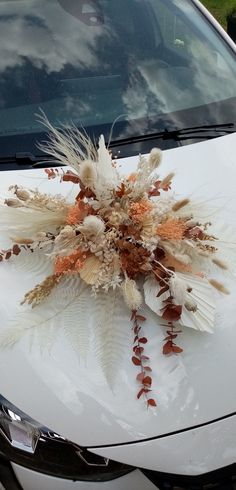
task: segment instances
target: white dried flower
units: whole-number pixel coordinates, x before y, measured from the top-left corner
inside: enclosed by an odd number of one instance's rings
[[[106,147],[104,137],[102,134],[99,139],[98,156],[98,161],[96,166],[97,170],[97,177],[95,185],[95,194],[99,200],[105,200],[105,201],[110,199],[112,195],[112,191],[117,188],[118,184],[119,184],[117,172],[112,162],[112,158],[110,153]]]
[[[140,307],[142,303],[143,299],[141,294],[137,287],[136,283],[133,279],[126,278],[123,282],[121,286],[122,291],[124,299],[128,307],[132,310],[138,310]]]
[[[112,211],[112,212],[109,217],[109,223],[114,226],[117,227],[121,224],[122,224],[125,219],[127,219],[127,215],[124,211],[120,210],[122,211]]]
[[[79,226],[78,229],[81,233],[87,237],[97,237],[97,236],[102,234],[105,230],[105,224],[99,217],[90,215],[85,218],[82,225]]]
[[[84,160],[80,165],[79,177],[86,188],[94,189],[97,177],[97,173],[96,168],[94,164],[91,160]]]

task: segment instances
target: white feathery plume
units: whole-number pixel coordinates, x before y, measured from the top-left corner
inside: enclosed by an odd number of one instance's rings
[[[101,135],[99,139],[98,155],[97,170],[97,180],[95,184],[95,189],[96,195],[102,198],[104,197],[108,197],[113,189],[116,189],[119,183],[118,179],[118,175],[116,170],[112,164],[112,159],[111,155],[105,145],[104,135]]]
[[[97,160],[97,152],[93,143],[89,137],[74,126],[67,128],[64,126],[59,130],[54,127],[49,121],[45,114],[41,110],[41,114],[38,115],[38,119],[49,131],[49,140],[42,143],[38,144],[38,148],[45,153],[52,156],[59,164],[71,166],[78,175],[79,172],[81,161],[88,159],[93,161]]]
[[[65,224],[67,213],[67,209],[63,210],[51,210],[47,209],[39,210],[24,208],[19,208],[7,206],[0,202],[0,230],[9,232],[13,235],[31,238],[39,232],[48,232],[46,231],[54,232],[58,228]]]

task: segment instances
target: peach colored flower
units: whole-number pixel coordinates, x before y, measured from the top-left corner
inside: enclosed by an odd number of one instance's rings
[[[67,256],[60,256],[55,259],[54,268],[54,273],[60,275],[71,273],[79,272],[79,271],[83,266],[86,259],[86,253],[82,251],[79,249],[77,249]]]
[[[141,200],[141,201],[131,204],[129,214],[132,220],[137,222],[141,222],[143,218],[146,214],[152,210],[153,206],[149,201],[145,200]]]
[[[66,224],[71,225],[75,225],[83,221],[84,218],[88,215],[90,206],[82,201],[78,201],[74,206],[71,206],[67,215]]]
[[[133,183],[136,182],[137,176],[137,174],[135,173],[131,173],[128,177],[127,179],[128,181]]]
[[[167,219],[167,221],[157,226],[157,235],[161,237],[162,239],[177,240],[182,240],[187,229],[188,228],[185,221],[180,219]]]

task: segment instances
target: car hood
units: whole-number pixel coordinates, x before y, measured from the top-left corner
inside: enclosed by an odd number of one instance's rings
[[[66,335],[66,321],[61,326],[58,318],[58,329],[52,340],[51,329],[38,326],[32,335],[26,334],[23,339],[10,349],[0,351],[0,393],[29,416],[75,443],[89,447],[138,441],[178,431],[211,421],[235,412],[236,389],[235,378],[236,310],[236,282],[233,273],[225,280],[232,294],[222,297],[217,294],[217,308],[214,334],[199,333],[189,329],[184,330],[179,341],[184,350],[180,356],[164,357],[161,352],[165,333],[164,329],[158,325],[154,316],[145,310],[147,318],[144,328],[149,341],[146,348],[153,370],[153,395],[157,401],[157,407],[147,410],[142,400],[137,401],[136,368],[131,364],[132,348],[131,326],[127,315],[127,342],[123,342],[114,323],[114,336],[104,340],[108,370],[113,368],[110,356],[114,356],[116,379],[109,386],[100,367],[99,356],[89,353],[86,361],[81,360],[71,346]],[[235,192],[236,176],[236,133],[227,136],[163,152],[163,160],[160,172],[162,176],[172,171],[176,173],[173,187],[177,197],[186,196],[198,201],[200,206],[212,207],[212,220],[219,220],[233,232],[236,227],[236,196]],[[45,276],[44,263],[30,257],[28,263],[22,259],[17,267],[17,258],[0,265],[1,297],[1,328],[5,327],[20,308],[19,301],[26,291]],[[58,181],[48,181],[43,170],[30,170],[1,172],[0,193],[4,197],[10,184],[17,184],[57,193],[62,190]],[[138,158],[128,158],[118,162],[128,174],[135,170]],[[96,311],[90,298],[88,304],[92,325],[96,323]],[[67,196],[73,191],[68,183]]]

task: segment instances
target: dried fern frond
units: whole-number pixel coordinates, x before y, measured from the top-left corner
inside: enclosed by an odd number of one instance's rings
[[[132,342],[132,333],[130,329],[127,329],[128,317],[128,310],[124,306],[123,299],[118,288],[108,293],[99,292],[94,299],[91,311],[91,315],[94,319],[93,322],[94,338],[93,342],[94,352],[109,386],[112,390],[114,387],[114,383],[117,377],[122,360],[127,354]]]

